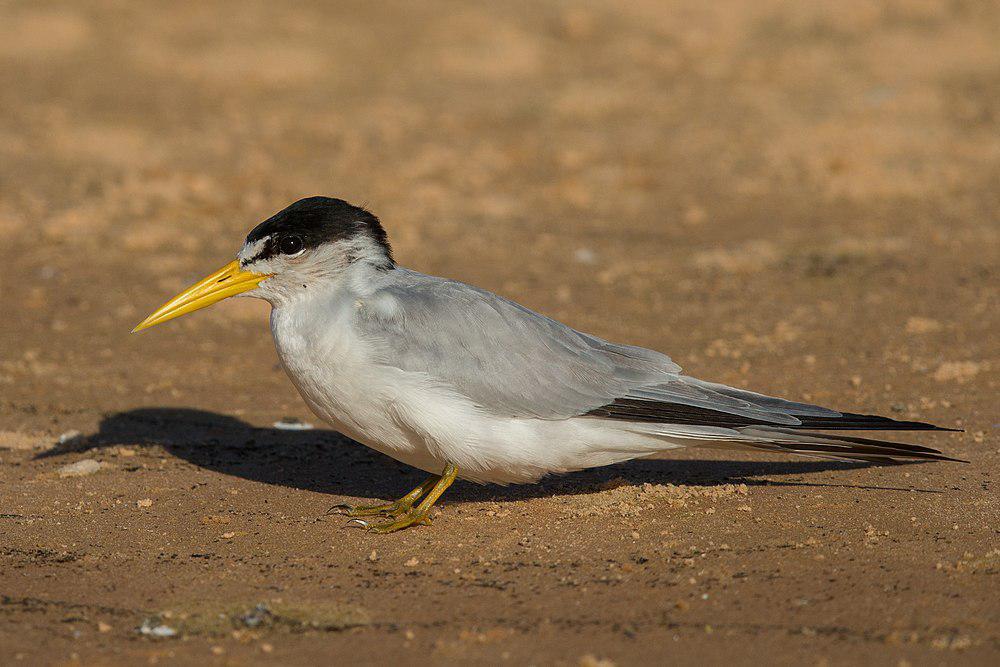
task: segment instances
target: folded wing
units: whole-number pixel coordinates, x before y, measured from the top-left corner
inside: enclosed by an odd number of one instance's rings
[[[576,330],[487,291],[461,283],[398,269],[392,280],[358,309],[358,327],[376,348],[377,362],[424,375],[470,399],[485,411],[503,416],[548,419],[591,417],[639,423],[711,427],[718,441],[718,428],[731,429],[734,436],[762,439],[766,432],[774,449],[785,448],[792,435],[804,430],[948,430],[920,422],[894,420],[879,416],[840,412],[823,407],[776,398],[682,375],[680,367],[661,353],[638,347],[612,343]],[[800,433],[798,442],[809,439],[819,453],[828,449],[843,453],[846,437],[833,445],[817,435]],[[858,440],[851,444],[860,450],[872,445]],[[866,450],[855,452],[859,456],[883,456]],[[936,451],[920,448],[922,456]]]

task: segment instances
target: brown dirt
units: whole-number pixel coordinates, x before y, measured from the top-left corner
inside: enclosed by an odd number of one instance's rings
[[[461,3],[191,3],[7,2],[0,9],[0,510],[0,663],[11,664],[264,663],[483,663],[592,665],[661,663],[996,664],[1000,659],[998,441],[1000,141],[1000,11],[995,3],[966,1],[525,3],[504,9]],[[397,496],[421,476],[328,431],[289,433],[270,428],[283,415],[312,419],[276,364],[261,303],[228,303],[134,337],[130,326],[177,289],[230,258],[250,225],[298,197],[320,192],[368,204],[384,218],[403,264],[485,286],[597,335],[663,349],[698,376],[849,409],[931,420],[966,432],[913,437],[972,463],[877,467],[693,451],[508,489],[455,485],[433,527],[371,536],[323,513],[334,503]]]

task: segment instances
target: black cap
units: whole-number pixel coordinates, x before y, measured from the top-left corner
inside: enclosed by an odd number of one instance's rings
[[[386,233],[377,217],[369,211],[340,199],[320,196],[315,196],[299,200],[259,224],[251,230],[246,239],[249,244],[268,238],[263,248],[248,262],[273,256],[281,253],[283,248],[296,247],[296,241],[304,249],[316,248],[326,243],[348,239],[360,234],[365,234],[384,250],[389,266],[394,265],[391,250]]]

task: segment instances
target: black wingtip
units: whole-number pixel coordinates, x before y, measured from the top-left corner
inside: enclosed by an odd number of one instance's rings
[[[956,432],[960,430],[917,421],[897,420],[883,416],[844,412],[838,417],[799,417],[802,423],[798,428],[803,428],[827,430],[888,430]]]
[[[970,463],[970,461],[949,456],[936,449],[919,445],[843,435],[833,435],[803,432],[796,429],[773,429],[774,432],[781,433],[793,437],[788,441],[775,441],[763,446],[772,447],[801,454],[825,456],[849,460],[860,460],[874,462],[885,462],[890,461],[901,462],[947,462]],[[808,439],[798,440],[794,438],[803,437]]]
[[[586,415],[627,421],[725,427],[732,428],[751,426],[767,426],[807,430],[933,431],[950,432],[962,432],[960,430],[917,421],[903,421],[877,415],[843,412],[833,416],[815,416],[789,412],[787,414],[799,420],[799,424],[789,425],[758,417],[753,417],[686,404],[630,398],[619,398],[606,405],[590,410]]]

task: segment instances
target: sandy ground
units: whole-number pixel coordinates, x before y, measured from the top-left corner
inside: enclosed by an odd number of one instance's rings
[[[990,1],[517,3],[502,8],[460,3],[184,3],[6,2],[0,5],[0,656],[2,664],[330,664],[745,664],[996,664],[1000,659],[999,434],[1000,9]],[[400,495],[422,475],[328,431],[286,432],[271,426],[286,415],[316,423],[277,366],[262,303],[234,301],[133,337],[129,328],[170,295],[232,257],[248,227],[296,198],[325,193],[367,204],[382,216],[403,265],[481,285],[594,334],[665,350],[694,375],[851,410],[930,420],[965,432],[912,436],[972,463],[876,467],[696,451],[561,477],[536,486],[505,489],[456,484],[432,526],[388,536],[369,535],[324,512],[333,504]]]

